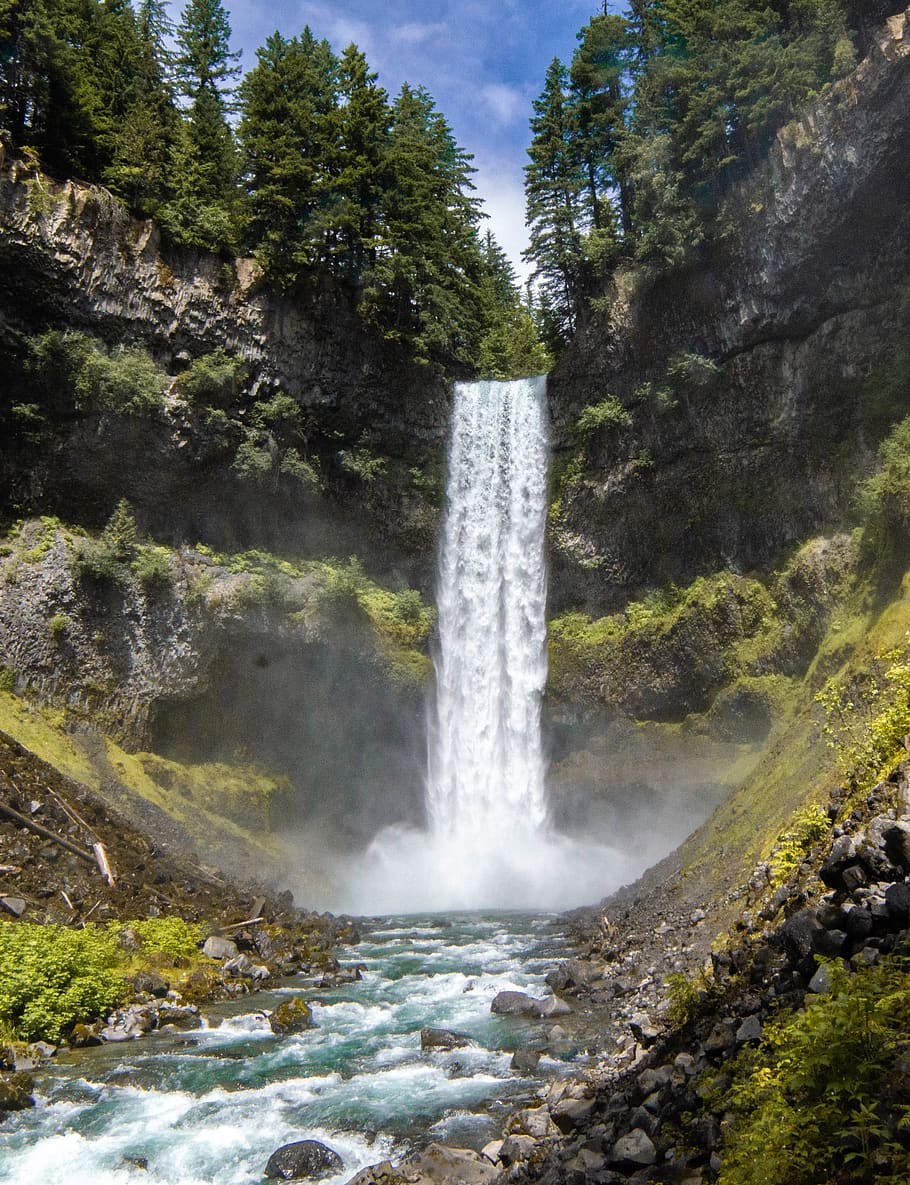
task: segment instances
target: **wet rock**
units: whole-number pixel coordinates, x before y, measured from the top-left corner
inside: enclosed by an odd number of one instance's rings
[[[206,957],[219,960],[227,960],[235,958],[238,954],[238,946],[234,941],[215,935],[206,938],[203,948],[203,953]]]
[[[283,1002],[269,1015],[269,1025],[273,1033],[284,1035],[301,1032],[313,1026],[311,1010],[307,1003],[301,998],[296,996]]]
[[[845,886],[843,878],[845,870],[855,863],[857,847],[855,840],[849,836],[840,836],[833,844],[829,855],[819,871],[820,878],[830,888],[837,890],[843,890]]]
[[[514,1116],[511,1125],[519,1134],[525,1134],[536,1139],[541,1139],[557,1135],[557,1129],[546,1105],[538,1108],[527,1108],[520,1111]]]
[[[15,1067],[15,1051],[13,1047],[9,1045],[0,1045],[0,1071],[5,1070],[13,1070]]]
[[[657,1150],[649,1135],[641,1129],[634,1129],[620,1138],[613,1146],[608,1161],[613,1164],[628,1164],[638,1166],[649,1166],[655,1164],[657,1159]]]
[[[551,1109],[551,1118],[556,1125],[565,1135],[577,1129],[585,1127],[595,1107],[595,1098],[588,1098],[564,1097]]]
[[[199,1027],[201,1023],[198,1006],[190,1004],[179,1004],[172,1001],[165,1001],[159,1007],[158,1013],[159,1017],[159,1027],[165,1023],[180,1029],[186,1029]]]
[[[468,1149],[452,1148],[433,1143],[403,1167],[417,1174],[417,1181],[431,1183],[435,1185],[451,1185],[455,1181],[461,1185],[485,1185],[498,1175],[498,1169],[484,1156]]]
[[[27,1048],[27,1055],[32,1058],[42,1061],[46,1060],[54,1056],[57,1052],[57,1046],[44,1041],[39,1041],[28,1044]]]
[[[485,1145],[480,1153],[495,1165],[499,1160],[499,1153],[505,1140],[500,1139],[491,1141]]]
[[[441,1049],[446,1050],[465,1047],[474,1044],[473,1039],[465,1034],[450,1030],[426,1027],[421,1029],[420,1036],[421,1050]]]
[[[0,1073],[0,1114],[27,1109],[35,1106],[33,1094],[34,1084],[30,1075],[22,1070],[11,1073]]]
[[[514,1051],[510,1064],[510,1068],[517,1072],[525,1074],[531,1074],[536,1073],[541,1056],[541,1052],[537,1050],[524,1049]]]
[[[69,1038],[69,1044],[74,1048],[81,1048],[100,1045],[102,1041],[100,1036],[101,1026],[97,1021],[90,1025],[82,1023],[74,1025]]]
[[[491,1004],[491,1012],[500,1015],[525,1016],[535,1016],[539,1015],[537,1008],[539,1001],[534,999],[525,993],[514,991],[505,991],[497,994]]]
[[[272,1179],[289,1180],[312,1179],[333,1175],[341,1171],[344,1166],[341,1157],[326,1145],[314,1140],[304,1140],[285,1145],[276,1150],[270,1157],[265,1168],[265,1176]]]
[[[542,1018],[548,1018],[565,1015],[570,1015],[572,1011],[571,1007],[564,1001],[555,996],[550,996],[540,1000],[534,1001],[535,1011],[536,1015]]]

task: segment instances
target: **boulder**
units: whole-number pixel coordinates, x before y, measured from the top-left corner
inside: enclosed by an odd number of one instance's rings
[[[503,991],[496,995],[491,1004],[491,1012],[500,1015],[525,1016],[535,1016],[539,1015],[537,1007],[540,1002],[534,999],[525,993],[517,991]]]
[[[223,967],[224,974],[261,982],[269,978],[270,973],[266,965],[254,963],[246,954],[242,953],[225,961]]]
[[[133,988],[138,993],[143,993],[158,998],[166,997],[170,986],[167,980],[156,970],[151,969],[141,971],[133,978]]]
[[[510,1068],[517,1072],[525,1074],[533,1074],[537,1071],[539,1062],[541,1057],[541,1052],[537,1050],[525,1049],[521,1049],[514,1052],[510,1063]]]
[[[792,961],[798,963],[812,954],[814,936],[822,929],[814,909],[808,908],[795,913],[784,922],[777,933]]]
[[[203,953],[206,957],[219,960],[234,959],[238,954],[238,946],[231,940],[216,935],[212,935],[205,940],[203,947]]]
[[[342,1170],[344,1166],[341,1157],[326,1145],[314,1140],[304,1140],[285,1145],[279,1148],[270,1156],[265,1169],[265,1176],[272,1179],[287,1180],[314,1179],[336,1174]]]
[[[33,1090],[34,1084],[30,1075],[22,1071],[10,1073],[0,1073],[0,1114],[27,1109],[34,1106]]]
[[[889,820],[888,825],[883,830],[884,849],[887,857],[892,864],[905,874],[910,873],[910,824],[902,821],[893,822]]]
[[[498,1169],[482,1154],[467,1149],[453,1148],[434,1143],[430,1145],[413,1159],[407,1162],[406,1169],[415,1171],[420,1182],[428,1182],[432,1185],[451,1185],[454,1181],[461,1185],[486,1185],[498,1176]]]
[[[500,1161],[507,1166],[527,1160],[533,1155],[536,1147],[536,1141],[531,1135],[509,1135],[502,1143],[499,1154]]]
[[[846,869],[856,861],[857,844],[851,836],[842,836],[835,840],[827,859],[819,870],[819,874],[823,882],[830,888],[837,890],[844,890],[843,875]]]
[[[421,1029],[420,1035],[421,1049],[426,1050],[438,1049],[447,1050],[469,1046],[474,1043],[472,1038],[464,1034],[450,1030],[426,1027]]]
[[[735,1036],[736,1044],[739,1045],[760,1041],[763,1036],[763,1027],[760,1019],[758,1015],[753,1015],[746,1018],[739,1027]]]
[[[631,1164],[637,1166],[649,1166],[655,1164],[657,1157],[657,1151],[653,1142],[646,1132],[641,1129],[636,1128],[620,1138],[613,1146],[610,1157],[611,1164]]]
[[[533,1001],[536,1015],[543,1018],[548,1018],[571,1014],[572,1010],[568,1004],[554,995],[543,999]]]
[[[885,892],[885,902],[891,919],[898,925],[906,925],[910,916],[910,884],[902,882],[889,885]]]
[[[313,1026],[311,1009],[303,999],[296,996],[282,1002],[269,1016],[269,1024],[272,1032],[282,1036],[303,1031]]]
[[[552,1120],[562,1133],[567,1134],[586,1125],[595,1106],[596,1099],[589,1098],[563,1097],[552,1109],[551,1114]]]

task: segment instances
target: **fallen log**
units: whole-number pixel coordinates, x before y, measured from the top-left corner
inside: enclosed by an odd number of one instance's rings
[[[73,854],[93,865],[98,863],[95,854],[84,849],[57,834],[48,828],[25,816],[0,800],[0,813],[41,836],[52,841]]]

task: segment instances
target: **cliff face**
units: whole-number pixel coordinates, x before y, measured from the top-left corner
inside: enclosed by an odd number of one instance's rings
[[[600,313],[580,335],[551,378],[550,390],[558,449],[578,456],[575,473],[563,478],[553,529],[554,602],[600,609],[621,604],[635,588],[690,580],[705,570],[764,566],[784,549],[820,529],[844,522],[857,477],[867,468],[887,426],[910,411],[910,286],[910,10],[888,21],[869,56],[852,75],[827,89],[795,122],[782,129],[762,169],[730,196],[721,214],[722,236],[697,266],[655,283],[640,275],[619,277],[608,313]],[[583,405],[616,396],[632,422],[602,426],[579,449],[572,427]]]
[[[428,368],[414,365],[366,330],[350,307],[326,293],[307,307],[263,286],[254,263],[166,247],[154,223],[134,219],[103,189],[70,182],[60,185],[0,157],[0,342],[54,328],[86,331],[113,344],[142,345],[170,374],[178,373],[191,359],[220,348],[244,360],[250,375],[250,397],[266,398],[280,387],[298,402],[309,424],[311,455],[321,461],[324,479],[319,495],[258,497],[248,488],[241,490],[199,454],[178,415],[137,418],[84,415],[26,475],[7,450],[5,484],[16,489],[15,503],[90,522],[102,522],[121,493],[131,498],[143,527],[162,538],[206,540],[220,546],[370,553],[387,570],[414,558],[425,582],[432,550],[434,509],[413,487],[407,474],[441,462],[448,415],[447,385]],[[382,479],[367,483],[338,466],[339,452],[365,443],[384,466]]]

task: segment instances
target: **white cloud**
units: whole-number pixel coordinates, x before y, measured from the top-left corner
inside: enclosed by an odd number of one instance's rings
[[[521,88],[498,83],[492,83],[481,87],[481,97],[494,120],[500,125],[508,125],[519,119],[526,120],[528,112],[528,101],[524,92]]]
[[[482,197],[485,211],[489,216],[480,226],[481,235],[489,227],[500,246],[509,257],[522,285],[529,274],[530,268],[521,258],[521,252],[528,246],[528,237],[525,225],[525,203],[523,181],[519,170],[506,171],[495,166],[478,164],[478,171],[474,179],[478,195]]]
[[[408,22],[393,27],[390,31],[390,39],[392,43],[398,42],[409,45],[417,45],[443,37],[448,37],[449,29],[446,22],[427,23],[415,22]]]

